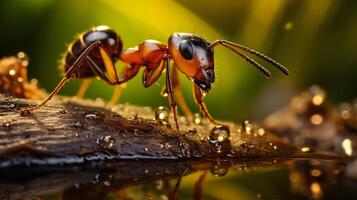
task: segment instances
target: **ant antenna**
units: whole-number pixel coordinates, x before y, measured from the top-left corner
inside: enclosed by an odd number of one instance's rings
[[[224,40],[216,40],[209,45],[209,48],[213,48],[217,46],[217,45],[221,45],[244,59],[263,73],[267,78],[271,77],[271,73],[254,60],[246,55],[240,52],[233,48],[234,47],[238,48],[258,57],[262,59],[271,64],[281,71],[283,74],[288,75],[289,73],[288,69],[276,61],[261,53],[255,50],[249,48],[245,46],[228,41]]]

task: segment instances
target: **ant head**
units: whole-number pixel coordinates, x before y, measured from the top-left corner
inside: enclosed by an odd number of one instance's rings
[[[214,63],[214,55],[213,48],[209,47],[210,44],[207,41],[200,37],[192,34],[184,33],[175,33],[170,36],[168,43],[170,55],[171,55],[174,62],[180,71],[184,73],[187,77],[194,81],[196,85],[200,87],[203,90],[207,92],[211,89],[211,83],[215,82]]]

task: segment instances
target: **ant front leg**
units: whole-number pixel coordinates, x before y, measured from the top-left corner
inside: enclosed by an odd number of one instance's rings
[[[186,103],[180,88],[180,86],[178,74],[178,70],[176,66],[174,65],[173,69],[172,78],[173,89],[175,93],[175,95],[177,99],[179,107],[181,108],[186,118],[187,119],[191,117],[192,117],[192,113]]]
[[[205,96],[203,96],[200,88],[195,84],[193,86],[193,91],[195,99],[195,101],[199,106],[201,111],[203,112],[204,116],[208,118],[210,122],[211,121],[214,124],[218,124],[210,114],[208,111],[208,110],[204,102],[203,101],[203,97]]]
[[[166,54],[163,57],[166,68],[166,89],[167,91],[169,104],[174,116],[174,119],[177,132],[179,133],[179,127],[177,115],[177,109],[176,102],[174,97],[172,79],[171,75],[170,62],[170,56]]]

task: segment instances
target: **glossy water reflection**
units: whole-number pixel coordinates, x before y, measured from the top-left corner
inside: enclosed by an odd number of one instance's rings
[[[180,162],[166,161],[133,161],[110,163],[105,164],[101,163],[78,167],[46,168],[39,168],[30,170],[1,170],[0,191],[1,199],[17,199],[23,197],[38,197],[42,199],[166,199],[291,199],[355,199],[357,195],[355,189],[357,184],[356,173],[356,162],[351,162],[347,160],[337,160],[333,161],[312,159],[286,160],[273,160],[247,161],[236,161],[218,160],[201,162],[195,161]]]

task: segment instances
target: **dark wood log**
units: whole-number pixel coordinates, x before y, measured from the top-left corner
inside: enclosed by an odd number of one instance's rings
[[[209,140],[210,131],[214,126],[204,119],[198,119],[199,123],[188,123],[184,118],[180,118],[181,133],[179,134],[164,121],[155,120],[155,111],[147,107],[140,107],[127,104],[109,107],[101,101],[82,100],[71,98],[62,98],[58,97],[39,110],[27,115],[21,115],[20,110],[39,103],[38,101],[0,96],[0,122],[4,124],[0,128],[0,168],[4,168],[19,165],[56,165],[85,163],[90,161],[130,159],[188,160],[195,159],[225,158],[230,159],[246,159],[276,157],[286,157],[295,153],[296,149],[292,146],[285,143],[270,133],[260,134],[256,131],[245,131],[238,125],[228,122],[223,122],[229,126],[231,131],[229,139],[222,142],[213,142]],[[168,122],[173,122],[171,117]]]

